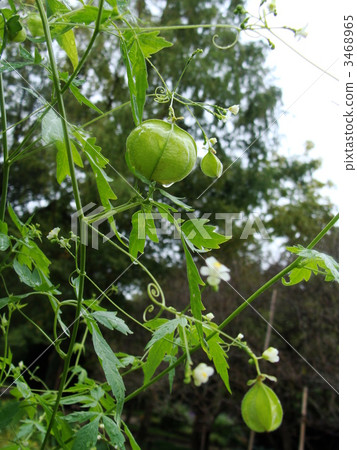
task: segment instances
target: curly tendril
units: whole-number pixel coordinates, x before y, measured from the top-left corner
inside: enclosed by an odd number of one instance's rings
[[[239,33],[237,29],[235,29],[236,33],[236,35],[234,40],[232,43],[225,46],[222,46],[217,43],[217,38],[218,40],[219,36],[220,35],[216,34],[212,37],[212,42],[215,47],[221,50],[227,50],[235,46],[238,41],[239,37]]]
[[[156,305],[166,307],[164,294],[160,286],[157,282],[153,282],[148,284],[147,290],[149,298],[153,301]],[[161,298],[161,302],[159,302],[155,299],[160,298]]]
[[[154,309],[155,308],[154,305],[150,304],[150,305],[146,307],[143,313],[143,321],[146,322],[150,319],[147,319],[147,313],[151,313]]]
[[[147,292],[150,299],[154,304],[155,305],[150,305],[145,309],[143,317],[146,322],[146,315],[149,311],[150,313],[154,310],[154,306],[158,306],[160,309],[158,313],[154,318],[156,318],[160,316],[164,308],[166,308],[165,299],[164,294],[159,284],[155,281],[156,282],[150,283],[148,284],[147,288]],[[161,298],[161,301],[156,300]]]
[[[166,103],[170,101],[170,97],[168,94],[167,89],[166,89],[162,86],[160,86],[155,89],[155,96],[154,101],[158,103]]]

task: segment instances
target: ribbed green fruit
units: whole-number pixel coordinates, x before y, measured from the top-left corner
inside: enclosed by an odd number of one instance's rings
[[[201,169],[204,174],[209,177],[216,178],[220,177],[222,175],[223,167],[223,166],[221,162],[214,154],[209,151],[203,158],[201,161]]]
[[[143,175],[147,180],[156,181],[164,185],[168,185],[181,180],[187,176],[192,170],[195,164],[197,157],[197,149],[196,144],[191,135],[176,125],[161,120],[153,119],[144,122],[134,129],[127,138],[126,147],[126,157],[129,168],[136,174]]]
[[[27,25],[29,30],[33,37],[40,37],[44,36],[44,32],[42,23],[41,18],[39,14],[33,13],[34,14],[30,14],[27,18]]]
[[[10,40],[13,42],[15,42],[20,43],[25,41],[27,37],[27,34],[24,28],[23,28]]]
[[[273,390],[260,381],[257,381],[249,391],[245,395],[242,401],[241,409],[243,420],[250,429],[257,432],[268,432],[273,431],[279,427],[282,421],[283,414],[282,407],[278,398]]]

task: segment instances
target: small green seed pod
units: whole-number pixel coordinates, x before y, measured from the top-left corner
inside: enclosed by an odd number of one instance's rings
[[[213,153],[209,151],[203,158],[201,161],[201,169],[204,174],[209,177],[216,178],[220,177],[222,175],[223,167],[223,166],[221,162]]]

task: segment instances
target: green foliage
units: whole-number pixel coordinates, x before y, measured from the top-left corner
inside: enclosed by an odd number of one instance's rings
[[[199,274],[198,270],[188,249],[184,240],[182,240],[182,244],[184,249],[186,260],[187,277],[189,285],[190,297],[190,305],[193,317],[197,320],[196,325],[200,339],[203,340],[203,333],[201,321],[202,319],[202,312],[205,308],[202,302],[201,297],[201,292],[199,286],[204,286],[205,284],[202,280]]]
[[[205,251],[220,248],[220,244],[227,242],[232,237],[228,236],[225,236],[216,232],[216,227],[212,225],[206,225],[209,220],[207,219],[194,219],[185,221],[181,227],[182,232],[185,236],[186,243],[189,244],[191,249],[195,251]]]
[[[215,333],[207,342],[209,355],[212,359],[217,372],[221,377],[228,391],[232,394],[232,392],[229,383],[229,377],[228,372],[229,366],[227,360],[228,356],[226,352],[223,350],[222,345],[225,342],[220,338],[219,333]],[[207,328],[205,325],[204,330],[207,337],[214,331],[217,331],[212,327]]]
[[[299,263],[298,267],[294,268],[289,274],[290,280],[287,282],[283,277],[282,281],[284,285],[289,286],[299,283],[304,280],[309,281],[312,273],[316,275],[319,274],[324,276],[326,281],[339,281],[339,264],[330,256],[312,249],[307,249],[300,245],[299,246],[289,247],[286,249],[302,258]]]
[[[85,450],[89,448],[94,447],[97,441],[99,421],[101,419],[98,417],[81,428],[76,434],[76,437],[73,444],[73,450]]]

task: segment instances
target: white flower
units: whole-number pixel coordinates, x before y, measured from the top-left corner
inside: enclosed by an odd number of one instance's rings
[[[233,105],[228,108],[228,109],[233,115],[237,115],[239,111],[239,105]]]
[[[209,377],[214,374],[214,369],[204,363],[200,363],[193,371],[194,385],[199,386],[203,383],[207,382]]]
[[[207,283],[213,287],[217,287],[221,280],[228,281],[230,280],[229,269],[225,266],[217,261],[215,257],[208,257],[206,261],[207,266],[201,267],[200,271],[202,275],[207,276]]]
[[[239,333],[237,337],[238,340],[242,340],[244,337],[245,336],[241,333]]]
[[[52,240],[52,239],[56,239],[57,238],[60,231],[60,228],[58,227],[56,227],[52,229],[47,236],[47,239]]]
[[[61,247],[66,249],[70,249],[71,247],[70,242],[69,244],[69,239],[65,239],[64,237],[61,237],[59,241],[60,248]]]
[[[262,355],[262,357],[272,363],[274,363],[278,362],[280,358],[279,359],[278,353],[279,353],[277,349],[273,347],[270,347],[264,351]]]
[[[209,142],[212,146],[216,144],[217,143],[217,139],[215,138],[211,138],[210,137]]]
[[[210,321],[215,317],[213,313],[209,313],[205,316],[206,318],[206,319]]]

